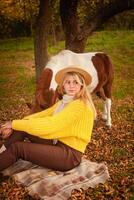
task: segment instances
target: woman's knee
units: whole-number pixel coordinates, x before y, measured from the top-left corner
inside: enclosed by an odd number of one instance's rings
[[[25,137],[25,133],[24,132],[20,132],[14,131],[13,132],[10,137],[5,140],[4,144],[6,148],[10,147],[12,143],[14,143],[18,141],[23,141]]]
[[[9,149],[9,152],[10,150],[12,154],[17,156],[18,158],[18,156],[22,150],[22,146],[23,142],[18,141],[13,143],[12,143],[8,149]]]

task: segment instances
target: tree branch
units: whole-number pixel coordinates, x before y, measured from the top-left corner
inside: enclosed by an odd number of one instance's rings
[[[104,5],[105,4],[100,5],[99,3],[98,8],[97,10],[96,8],[96,12],[91,17],[90,13],[87,19],[83,25],[80,33],[81,37],[87,37],[95,30],[99,27],[105,22],[115,15],[122,12],[126,10],[134,9],[134,0],[114,0],[108,4]]]

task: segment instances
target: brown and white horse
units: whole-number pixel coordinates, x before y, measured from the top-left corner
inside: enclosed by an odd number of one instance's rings
[[[37,84],[35,96],[35,105],[31,108],[31,113],[37,112],[47,108],[53,105],[56,101],[57,97],[61,98],[60,97],[57,91],[57,85],[54,78],[57,71],[61,69],[70,65],[77,65],[82,66],[85,70],[89,72],[92,77],[92,81],[88,88],[90,92],[91,93],[95,93],[100,97],[103,99],[104,103],[103,119],[106,120],[106,125],[110,127],[111,127],[111,116],[110,112],[111,108],[111,95],[112,85],[114,74],[113,65],[108,56],[104,53],[99,52],[87,53],[75,53],[69,50],[63,50],[51,58],[47,64],[40,77]]]

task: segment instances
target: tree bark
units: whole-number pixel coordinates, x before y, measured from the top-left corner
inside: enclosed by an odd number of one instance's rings
[[[76,52],[80,52],[84,49],[85,43],[86,42],[84,37],[82,38],[79,37],[79,35],[81,32],[81,30],[78,21],[77,9],[78,3],[79,0],[61,0],[60,3],[60,14],[62,22],[63,28],[65,35],[65,49],[69,49]]]
[[[77,7],[79,0],[73,0],[75,1],[67,0],[69,1],[64,0],[60,0],[60,8],[61,18],[64,30],[65,36],[65,48],[79,53],[84,51],[87,39],[91,34],[94,31],[99,27],[105,22],[113,16],[126,10],[134,9],[134,0],[114,0],[109,2],[111,3],[107,4],[102,4],[102,2],[97,6],[95,11],[93,15],[91,16],[90,12],[89,15],[84,23],[82,27],[79,26],[77,12]]]
[[[36,76],[37,81],[39,77],[46,64],[48,60],[48,35],[51,19],[51,10],[49,2],[49,0],[40,0],[39,11],[39,13],[36,24],[35,36],[34,51],[35,58]]]

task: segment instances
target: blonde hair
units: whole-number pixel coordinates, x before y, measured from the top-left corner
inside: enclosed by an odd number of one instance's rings
[[[87,105],[89,104],[91,106],[94,113],[94,117],[95,119],[97,115],[96,110],[94,104],[92,100],[91,94],[89,92],[85,83],[84,77],[79,73],[77,72],[69,72],[65,73],[63,78],[62,81],[62,82],[58,89],[59,93],[63,95],[65,94],[64,85],[65,82],[68,76],[73,76],[76,80],[81,86],[81,88],[79,92],[79,94],[78,92],[74,99],[80,99]]]

